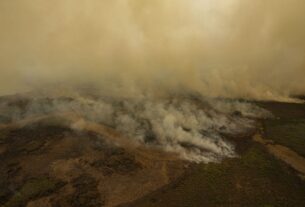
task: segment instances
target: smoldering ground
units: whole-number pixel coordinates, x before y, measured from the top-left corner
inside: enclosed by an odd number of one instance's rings
[[[55,114],[75,114],[78,118],[74,119],[70,125],[72,129],[80,131],[84,130],[84,125],[85,121],[90,121],[114,129],[124,137],[124,139],[129,139],[131,143],[135,143],[149,147],[158,148],[170,152],[175,153],[184,159],[197,162],[205,162],[218,161],[225,157],[232,157],[236,156],[233,145],[223,137],[228,134],[232,136],[242,134],[254,129],[255,123],[254,119],[259,118],[263,118],[270,115],[267,111],[259,108],[252,104],[244,102],[207,99],[199,96],[194,97],[188,96],[186,97],[176,96],[169,98],[157,99],[153,99],[149,97],[140,98],[88,97],[73,94],[73,96],[57,96],[50,97],[29,95],[22,97],[15,96],[10,98],[2,99],[0,106],[1,118],[3,123],[12,123],[23,120]]]
[[[230,109],[239,106],[247,108],[247,104],[228,106],[224,103],[212,105],[202,110],[190,100],[180,100],[181,94],[196,94],[200,97],[213,97],[292,101],[291,97],[305,92],[304,78],[305,30],[303,26],[305,19],[305,2],[301,0],[266,1],[260,0],[254,1],[229,0],[225,1],[211,0],[124,0],[102,1],[61,0],[51,1],[41,0],[27,1],[0,1],[0,23],[1,27],[0,42],[0,94],[51,89],[56,90],[59,85],[63,86],[55,93],[69,94],[77,88],[95,88],[101,96],[111,97],[115,100],[129,100],[122,106],[116,106],[116,101],[107,103],[103,101],[95,102],[75,111],[85,111],[87,115],[100,119],[132,137],[144,143],[148,133],[157,138],[158,144],[166,143],[164,149],[181,152],[182,156],[197,160],[214,158],[218,155],[233,156],[233,147],[222,139],[219,132],[225,129],[231,132],[237,129],[245,129],[252,124],[248,117],[231,117]],[[26,113],[30,114],[34,111],[46,110],[50,108],[49,103],[43,106],[33,104]],[[51,108],[58,110],[62,109],[62,104],[52,100]],[[82,96],[76,105],[89,101]],[[191,145],[196,145],[191,152],[185,143],[186,141]],[[73,109],[74,105],[64,104],[64,108]],[[11,115],[21,117],[17,109]],[[101,103],[106,109],[99,109]],[[245,110],[248,115],[252,110]],[[209,133],[201,132],[208,129]],[[4,107],[4,111],[11,112]]]

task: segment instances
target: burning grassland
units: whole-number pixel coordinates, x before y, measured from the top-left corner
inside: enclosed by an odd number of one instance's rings
[[[105,133],[109,140],[125,146],[132,145],[141,145],[177,154],[183,159],[198,162],[213,162],[218,161],[225,157],[235,157],[234,145],[227,140],[226,136],[235,136],[249,132],[255,128],[255,119],[259,118],[263,118],[270,115],[267,111],[247,102],[228,100],[206,99],[208,98],[189,96],[176,96],[168,98],[159,98],[159,99],[147,97],[135,98],[91,97],[78,95],[69,97],[54,97],[50,98],[44,97],[12,97],[11,100],[1,101],[0,106],[3,123],[15,123],[24,124],[28,121],[40,119],[45,116],[44,122],[56,124],[63,124],[72,129],[77,131],[88,130],[101,130]],[[53,119],[47,116],[53,116]]]

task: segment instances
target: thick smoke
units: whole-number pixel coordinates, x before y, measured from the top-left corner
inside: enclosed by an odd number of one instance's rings
[[[130,139],[135,140],[139,143],[177,153],[183,158],[194,161],[215,161],[225,157],[234,157],[234,146],[225,139],[225,135],[233,135],[246,132],[254,126],[254,118],[264,117],[268,113],[246,102],[230,101],[226,98],[291,101],[292,96],[305,94],[305,26],[305,0],[271,0],[267,1],[233,0],[94,0],[87,1],[79,0],[30,0],[1,0],[0,5],[0,95],[31,91],[24,100],[15,105],[4,100],[0,105],[0,118],[7,122],[14,121],[37,115],[64,112],[71,112],[79,114],[85,119],[109,126]],[[81,127],[76,123],[73,127]]]
[[[75,114],[77,118],[71,124],[71,129],[84,130],[83,125],[85,121],[93,122],[114,129],[122,135],[122,139],[130,139],[130,142],[136,143],[150,147],[159,148],[177,154],[184,159],[197,162],[205,162],[218,161],[225,157],[231,157],[236,156],[233,145],[224,136],[234,136],[246,133],[254,128],[254,119],[269,116],[269,113],[249,103],[234,101],[214,100],[197,97],[176,97],[156,100],[148,97],[135,99],[104,97],[94,98],[73,94],[75,95],[67,97],[57,96],[49,97],[34,95],[36,96],[28,95],[24,97],[16,97],[6,98],[0,101],[0,123],[15,123],[16,121],[28,119],[29,120],[56,114]],[[49,119],[51,123],[55,122]]]
[[[291,95],[304,94],[305,90],[304,80],[305,74],[305,43],[304,39],[305,5],[304,0],[271,0],[267,1],[259,0],[254,1],[230,0],[223,1],[217,0],[114,0],[110,1],[102,0],[83,1],[79,0],[31,0],[0,1],[0,23],[1,27],[0,46],[1,93],[11,93],[61,84],[71,86],[93,85],[108,93],[120,95],[136,95],[148,91],[162,95],[169,92],[192,91],[208,96],[259,99],[288,100]]]

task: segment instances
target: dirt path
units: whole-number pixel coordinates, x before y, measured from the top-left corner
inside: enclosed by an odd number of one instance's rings
[[[299,175],[304,181],[305,179],[305,158],[299,155],[291,149],[281,145],[275,144],[270,140],[266,140],[260,135],[262,134],[258,134],[254,135],[253,140],[259,143],[264,145],[268,150],[268,151],[276,157],[284,162],[300,173]]]

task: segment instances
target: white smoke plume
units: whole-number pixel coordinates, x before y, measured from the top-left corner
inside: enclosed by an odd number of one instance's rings
[[[113,128],[128,139],[139,144],[162,149],[170,152],[177,153],[181,158],[196,162],[205,162],[218,161],[225,157],[231,157],[235,156],[234,147],[229,141],[225,139],[225,135],[240,135],[254,128],[254,118],[262,118],[270,114],[252,104],[235,101],[214,100],[196,97],[177,97],[162,99],[153,99],[149,97],[133,99],[106,97],[93,98],[81,96],[55,97],[50,98],[48,97],[35,95],[33,96],[6,98],[0,102],[0,110],[2,122],[12,122],[32,117],[37,117],[45,115],[72,113],[76,114],[85,119],[97,123]],[[78,120],[70,126],[74,129],[82,130],[82,120]]]

